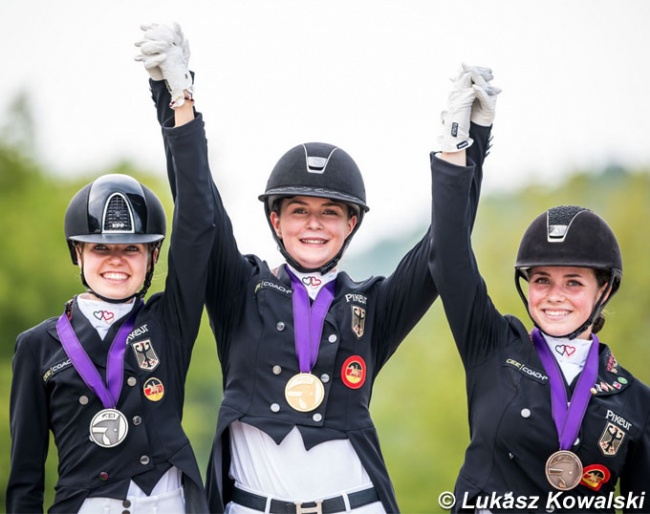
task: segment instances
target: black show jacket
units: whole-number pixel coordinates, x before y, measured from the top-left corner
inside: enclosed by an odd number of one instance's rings
[[[465,368],[471,440],[456,485],[456,510],[473,510],[482,497],[504,498],[507,493],[520,502],[518,507],[504,501],[492,504],[491,511],[500,510],[614,512],[614,503],[608,505],[605,499],[614,494],[616,483],[620,483],[620,495],[638,498],[650,488],[650,389],[619,365],[609,348],[600,343],[598,376],[576,444],[571,450],[578,455],[587,473],[593,474],[574,489],[558,496],[545,477],[545,463],[549,456],[559,449],[558,436],[552,416],[549,380],[524,325],[514,317],[501,315],[490,300],[471,247],[470,232],[474,207],[470,200],[473,178],[466,169],[452,166],[433,165],[433,235],[437,245],[431,271],[441,296],[449,323]],[[649,499],[642,506],[638,501],[622,507],[624,511],[650,512]]]
[[[372,386],[380,370],[436,298],[437,292],[426,271],[431,255],[430,232],[404,257],[393,274],[386,278],[376,277],[357,284],[344,271],[338,275],[335,298],[326,317],[318,357],[312,373],[324,379],[325,400],[314,412],[302,413],[293,410],[285,400],[284,389],[288,380],[299,371],[295,352],[291,283],[284,267],[273,271],[257,257],[239,255],[224,211],[208,281],[207,308],[218,345],[224,380],[224,397],[220,410],[207,487],[212,510],[220,510],[229,499],[231,483],[228,479],[229,457],[227,430],[232,421],[240,420],[264,431],[279,443],[293,427],[298,427],[307,448],[331,439],[348,438],[370,477],[387,512],[398,512],[394,493],[381,452],[376,430],[369,413]],[[365,380],[361,388],[353,389],[344,384],[345,363],[352,358],[361,358]],[[358,313],[362,313],[363,325],[362,334],[358,330]]]
[[[312,372],[323,380],[325,391],[324,401],[316,410],[304,413],[293,410],[286,401],[284,391],[288,380],[299,371],[295,348],[291,281],[284,266],[273,269],[255,255],[242,255],[238,249],[231,223],[219,194],[215,189],[216,231],[208,273],[206,307],[215,337],[222,370],[224,395],[220,409],[206,484],[211,512],[223,512],[232,495],[232,481],[228,476],[230,457],[228,426],[237,419],[261,429],[278,443],[295,427],[300,431],[307,449],[325,441],[348,438],[372,481],[387,513],[399,512],[394,492],[383,458],[377,433],[369,413],[372,386],[379,371],[437,298],[437,292],[428,269],[432,255],[432,242],[430,229],[404,257],[390,277],[373,277],[359,284],[342,271],[338,275],[334,299],[326,316],[317,360]],[[475,176],[474,202],[478,201],[482,163],[487,152],[490,129],[472,125],[472,136],[475,141],[468,153],[473,163],[468,170]],[[168,107],[169,95],[162,83],[151,81],[151,87],[161,125],[167,125],[172,114]],[[342,377],[350,367],[360,364],[363,384],[357,388],[348,387]],[[168,151],[168,171],[173,174],[171,155]]]
[[[149,493],[162,474],[173,465],[182,470],[187,512],[207,512],[207,503],[200,473],[190,443],[181,426],[185,381],[193,345],[198,332],[203,308],[207,263],[213,239],[214,204],[211,193],[211,178],[207,162],[203,122],[200,117],[187,125],[166,131],[168,142],[177,160],[175,187],[177,193],[164,293],[154,294],[140,310],[126,344],[123,385],[117,406],[129,422],[127,438],[116,448],[103,448],[90,441],[89,427],[92,417],[104,407],[75,370],[61,345],[56,329],[57,317],[49,319],[18,336],[14,358],[11,400],[12,465],[7,492],[7,513],[43,512],[44,466],[51,429],[58,450],[59,464],[55,500],[50,512],[76,512],[87,497],[125,498],[131,479]],[[71,307],[73,327],[82,345],[105,381],[107,352],[113,337],[128,315],[114,323],[103,341],[78,308],[75,300]],[[140,367],[134,345],[148,341],[156,356],[151,353],[148,365]]]

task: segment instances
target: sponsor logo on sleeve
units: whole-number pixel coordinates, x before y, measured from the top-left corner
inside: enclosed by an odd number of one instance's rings
[[[505,360],[505,365],[512,367],[525,376],[538,382],[545,384],[548,382],[548,376],[542,371],[523,363],[521,363],[513,359],[509,358]]]

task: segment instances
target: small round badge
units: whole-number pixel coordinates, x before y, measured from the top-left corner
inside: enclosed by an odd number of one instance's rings
[[[160,380],[155,377],[151,377],[145,382],[143,386],[143,390],[144,394],[148,400],[156,402],[162,399],[164,395],[165,390],[163,384]]]
[[[581,484],[586,486],[593,490],[598,491],[605,482],[609,481],[611,475],[609,471],[605,466],[598,464],[595,464],[584,467]]]
[[[351,356],[343,363],[341,374],[341,379],[346,386],[352,389],[358,389],[362,387],[366,378],[366,364],[362,357],[358,356]]]

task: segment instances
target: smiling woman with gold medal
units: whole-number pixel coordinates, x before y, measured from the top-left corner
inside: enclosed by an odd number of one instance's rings
[[[404,257],[390,277],[374,277],[357,283],[341,269],[340,260],[368,210],[364,184],[359,167],[347,152],[331,143],[313,142],[296,145],[285,152],[272,169],[264,191],[259,197],[273,235],[285,262],[275,269],[255,255],[242,255],[237,247],[232,226],[218,192],[214,191],[217,219],[206,301],[223,373],[224,395],[220,410],[207,480],[211,512],[247,513],[325,513],[350,512],[365,514],[399,511],[369,410],[372,388],[377,374],[438,296],[428,269],[433,244],[429,230]],[[472,170],[479,174],[489,135],[489,128],[475,128],[477,143],[470,152],[475,160]],[[168,118],[169,95],[161,80],[150,82],[161,120]],[[471,102],[456,113],[458,122],[469,131]],[[246,180],[249,166],[246,155],[241,155],[241,169],[233,171],[239,179]],[[400,169],[373,170],[394,180],[400,180]],[[257,152],[263,140],[250,143],[250,153]],[[308,104],[303,107],[306,118],[313,116]],[[142,57],[156,63],[157,55]]]
[[[437,246],[431,270],[466,371],[471,440],[455,488],[456,512],[614,512],[615,508],[628,512],[650,512],[650,465],[650,389],[619,365],[611,350],[595,335],[604,325],[603,309],[621,286],[622,260],[617,240],[607,223],[591,210],[576,206],[555,206],[537,217],[523,235],[515,263],[516,287],[535,326],[529,333],[519,319],[499,313],[491,302],[471,247],[470,230],[474,221],[470,202],[474,179],[465,169],[465,152],[448,149],[433,158],[457,165],[457,169],[434,167],[433,234]],[[494,227],[495,244],[498,244],[498,227]],[[618,483],[621,495],[614,497]]]

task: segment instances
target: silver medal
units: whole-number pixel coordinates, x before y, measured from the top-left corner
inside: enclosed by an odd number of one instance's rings
[[[111,448],[117,446],[123,442],[127,435],[128,431],[128,423],[126,417],[119,411],[115,409],[103,409],[94,416],[90,424],[90,437],[93,442],[102,447],[107,448]]]

